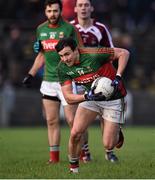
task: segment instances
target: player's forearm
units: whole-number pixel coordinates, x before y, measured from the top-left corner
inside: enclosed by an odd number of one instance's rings
[[[39,69],[44,65],[44,60],[45,62],[44,57],[42,53],[39,53],[35,59],[34,63],[32,67],[29,72],[29,74],[32,74],[30,75],[35,76]]]
[[[119,53],[118,62],[117,74],[121,76],[123,73],[127,65],[129,57],[129,53],[130,55],[129,51],[128,51],[124,49]]]
[[[84,101],[85,99],[84,95],[72,94],[67,94],[69,95],[64,95],[66,100],[68,104],[76,104]]]

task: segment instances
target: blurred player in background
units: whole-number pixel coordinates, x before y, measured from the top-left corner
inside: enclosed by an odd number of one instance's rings
[[[77,28],[81,35],[84,45],[84,46],[89,47],[96,47],[100,46],[109,47],[113,47],[112,39],[110,34],[108,30],[105,25],[97,21],[91,17],[92,12],[93,14],[94,8],[91,3],[91,0],[76,0],[76,2],[74,10],[76,12],[77,16],[74,20],[71,21],[71,25],[72,24]]]
[[[113,44],[111,36],[108,30],[105,25],[99,22],[92,18],[92,14],[94,10],[94,8],[91,2],[93,1],[89,0],[75,0],[75,4],[74,11],[76,13],[77,17],[73,20],[71,22],[78,30],[82,38],[84,46],[87,47],[113,47]],[[81,160],[83,158],[89,160],[91,160],[91,158],[88,146],[88,133],[86,133],[85,136],[84,145],[82,148]],[[78,94],[80,92],[82,91],[82,87],[78,86],[76,86],[76,90]],[[104,121],[101,120],[101,126],[103,126],[104,122]],[[83,155],[86,154],[86,156]]]
[[[73,19],[75,16],[74,8],[76,0],[62,0],[63,6],[62,17],[67,20],[69,21]]]
[[[47,18],[47,21],[38,26],[37,31],[37,41],[34,45],[35,51],[39,53],[36,58],[32,67],[28,73],[28,75],[24,78],[23,83],[26,86],[30,86],[34,77],[40,68],[44,65],[44,74],[43,79],[40,90],[42,94],[42,100],[45,117],[47,121],[48,135],[49,146],[50,150],[50,154],[49,163],[55,163],[59,162],[59,157],[60,135],[60,126],[59,119],[60,103],[63,105],[66,119],[70,127],[72,127],[73,119],[74,119],[75,107],[67,104],[66,100],[65,100],[61,90],[61,87],[58,81],[59,81],[57,73],[57,67],[60,60],[59,56],[55,50],[55,47],[59,40],[64,37],[72,37],[78,42],[78,36],[76,32],[74,27],[70,24],[64,21],[61,16],[62,4],[61,0],[45,0],[45,14]]]
[[[75,41],[71,38],[65,38],[60,40],[56,46],[56,49],[61,58],[61,62],[58,67],[58,72],[62,89],[64,96],[68,103],[72,104],[76,103],[80,103],[77,109],[73,125],[71,132],[69,143],[70,171],[74,173],[78,173],[79,161],[79,154],[78,147],[80,146],[81,136],[91,122],[93,122],[97,115],[100,114],[104,120],[103,142],[106,153],[106,159],[112,159],[113,161],[118,160],[116,156],[113,152],[114,147],[120,148],[123,143],[120,137],[120,124],[124,124],[124,105],[125,107],[124,98],[126,95],[126,91],[121,77],[126,67],[128,60],[129,56],[129,52],[127,50],[118,48],[78,48]],[[115,91],[109,99],[99,93],[94,95],[94,91],[91,87],[92,82],[99,77],[109,77],[112,81],[112,86],[114,86]],[[76,84],[83,85],[87,91],[87,93],[79,94],[74,94],[72,90],[72,82],[73,80]],[[114,67],[110,61],[118,60],[118,66],[117,71]]]

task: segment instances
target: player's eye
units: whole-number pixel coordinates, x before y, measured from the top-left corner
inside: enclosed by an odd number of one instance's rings
[[[78,4],[78,7],[82,7],[82,4]]]

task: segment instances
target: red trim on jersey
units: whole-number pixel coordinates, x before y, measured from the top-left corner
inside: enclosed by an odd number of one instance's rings
[[[75,65],[79,65],[80,63],[79,59],[78,61],[73,64]]]
[[[49,22],[48,27],[51,28],[58,28],[59,26],[59,24],[50,24]]]
[[[74,78],[74,81],[77,83],[81,84],[85,84],[91,82],[95,79],[101,76],[107,77],[113,80],[115,78],[116,72],[115,68],[113,67],[111,63],[107,63],[105,64],[101,67],[98,69],[98,71],[83,75],[79,76],[81,77]]]
[[[72,84],[72,81],[70,80],[66,80],[65,82],[61,83],[61,86],[68,85]]]
[[[114,56],[114,49],[112,48],[90,48],[86,47],[88,48],[81,48],[80,51],[81,54],[112,54],[110,55]]]
[[[84,84],[91,82],[97,78],[100,77],[99,73],[97,72],[99,71],[95,72],[83,75],[79,77],[75,78],[74,79],[75,83]]]

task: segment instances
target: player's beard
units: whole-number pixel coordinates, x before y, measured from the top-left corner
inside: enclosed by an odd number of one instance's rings
[[[56,18],[52,20],[49,18],[48,20],[51,25],[55,25],[58,24],[59,18],[60,20],[61,15],[59,15],[59,16],[56,20]]]

